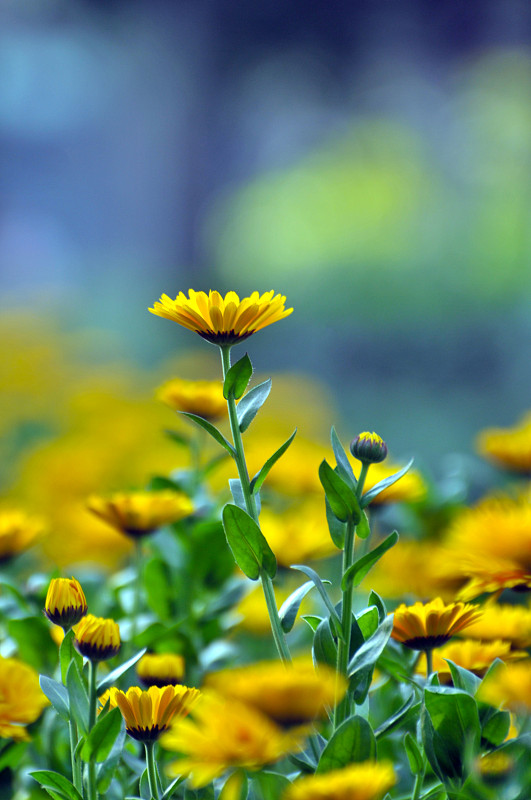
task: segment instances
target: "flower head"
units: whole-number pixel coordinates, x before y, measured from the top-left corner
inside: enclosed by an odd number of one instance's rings
[[[445,605],[440,597],[426,604],[418,602],[411,606],[401,605],[395,610],[392,637],[412,649],[419,650],[431,649],[443,645],[454,635],[480,616],[482,612],[479,607],[462,603],[453,603]]]
[[[526,607],[488,602],[482,606],[483,615],[466,628],[466,634],[467,638],[489,641],[500,639],[510,642],[514,648],[527,648],[531,646],[531,609]]]
[[[49,586],[45,602],[44,612],[50,621],[66,629],[77,623],[87,612],[87,602],[82,587],[74,577],[70,579],[60,578],[52,579]]]
[[[521,420],[519,424],[512,428],[494,428],[483,431],[478,437],[477,444],[479,452],[498,465],[509,470],[527,475],[531,474],[531,412],[528,412]]]
[[[384,461],[388,452],[387,445],[379,435],[375,433],[366,432],[362,432],[351,442],[350,447],[352,455],[364,464],[374,464]]]
[[[154,314],[172,320],[189,329],[196,332],[203,338],[210,342],[221,346],[232,345],[242,341],[259,330],[289,315],[293,309],[284,309],[286,298],[271,291],[260,295],[256,292],[241,300],[235,292],[228,292],[223,298],[218,291],[210,291],[208,295],[203,292],[197,292],[190,289],[188,298],[181,291],[174,301],[164,293],[149,311]]]
[[[223,395],[223,384],[219,381],[211,381],[203,380],[193,381],[176,378],[165,383],[159,387],[156,393],[157,398],[175,411],[189,412],[210,420],[221,418],[227,415],[227,402]]]
[[[288,567],[294,564],[305,563],[309,560],[319,559],[337,554],[338,550],[331,539],[326,519],[325,508],[321,498],[312,498],[296,504],[281,514],[276,514],[265,508],[261,513],[261,526],[264,534],[280,565]]]
[[[483,676],[494,660],[498,658],[505,662],[525,658],[528,654],[524,651],[511,650],[510,642],[499,640],[484,642],[477,640],[469,639],[457,640],[457,639],[436,650],[433,655],[433,670],[438,673],[440,682],[445,684],[451,682],[451,671],[446,659],[472,672],[479,677]],[[422,652],[417,667],[417,673],[426,674],[426,657]]]
[[[87,503],[88,509],[97,516],[122,533],[132,538],[138,538],[151,534],[161,527],[179,520],[193,513],[193,503],[184,493],[170,490],[163,490],[156,492],[143,492],[117,493],[108,498],[97,496],[90,497]]]
[[[119,652],[121,644],[118,624],[113,619],[100,618],[88,613],[73,629],[75,636],[74,644],[79,653],[92,661],[100,661],[112,658]]]
[[[515,712],[531,711],[531,657],[518,662],[505,665],[500,665],[487,676],[482,683],[478,693],[479,700],[498,706],[502,705]]]
[[[316,774],[300,778],[289,787],[282,796],[282,800],[380,800],[383,796],[396,782],[396,778],[391,762],[362,762],[349,765],[341,769],[327,771],[323,774]]]
[[[48,704],[48,700],[40,688],[38,674],[32,667],[14,658],[4,658],[0,656],[0,737],[11,738],[17,740],[28,740],[29,736],[24,726],[35,721]]]
[[[24,551],[32,545],[43,532],[44,528],[43,522],[38,518],[31,516],[20,510],[14,509],[5,509],[0,511],[0,562],[5,561]]]
[[[167,653],[161,654],[147,654],[142,657],[137,665],[137,673],[142,683],[147,686],[156,686],[160,687],[181,684],[184,673],[184,669],[185,663],[182,655]]]
[[[181,686],[168,686],[161,687],[151,686],[145,692],[138,687],[132,687],[124,692],[113,687],[99,699],[103,708],[109,699],[110,707],[119,707],[126,724],[126,731],[133,738],[142,742],[151,742],[157,740],[169,727],[174,721],[187,715],[198,700],[201,694],[198,689]]]

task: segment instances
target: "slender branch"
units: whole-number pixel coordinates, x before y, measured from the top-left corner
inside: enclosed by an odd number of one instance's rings
[[[159,800],[157,773],[154,755],[154,742],[145,742],[144,744],[145,748],[146,762],[149,787],[152,800]]]
[[[79,761],[75,754],[78,740],[77,731],[77,727],[75,721],[70,714],[69,721],[69,732],[71,756],[72,780],[74,786],[81,795],[82,793],[82,787],[81,766]]]
[[[88,660],[88,674],[89,710],[88,728],[90,733],[96,722],[96,708],[97,696],[96,683],[97,663],[90,659]],[[96,779],[96,762],[90,761],[87,766],[87,780],[88,800],[97,800]]]

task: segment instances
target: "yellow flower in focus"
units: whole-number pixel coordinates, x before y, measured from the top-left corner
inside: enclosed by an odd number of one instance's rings
[[[257,291],[241,300],[235,292],[228,292],[223,298],[217,290],[207,293],[190,290],[188,298],[181,291],[174,301],[164,293],[149,311],[154,314],[175,321],[179,324],[197,333],[207,341],[222,346],[231,345],[244,340],[257,331],[291,314],[293,310],[284,308],[286,298],[271,291],[260,295]]]
[[[324,716],[328,708],[333,706],[334,702],[342,700],[347,688],[347,681],[330,668],[321,664],[316,670],[311,659],[299,658],[289,665],[278,661],[270,662],[261,662],[247,666],[229,669],[207,676],[206,683],[222,696],[235,699],[256,708],[284,727],[304,725]],[[336,698],[336,685],[339,693]]]
[[[466,637],[486,641],[501,639],[508,641],[516,648],[527,648],[531,646],[531,609],[527,607],[504,604],[499,605],[495,603],[488,602],[482,606],[483,614],[479,619],[466,628]]]
[[[445,605],[441,598],[437,598],[425,604],[418,602],[411,606],[401,605],[395,610],[392,637],[411,649],[424,650],[439,647],[481,615],[480,606],[468,605],[460,602]]]
[[[202,380],[195,381],[176,378],[165,383],[157,390],[156,397],[175,411],[190,412],[211,421],[227,416],[227,402],[223,395],[223,382]]]
[[[495,706],[503,706],[515,712],[531,712],[531,658],[515,663],[500,665],[485,678],[478,691],[478,698],[482,701]]]
[[[391,762],[363,762],[349,765],[341,769],[331,770],[323,774],[316,774],[300,778],[293,783],[282,795],[282,800],[380,800],[383,796],[396,782],[396,778]]]
[[[149,687],[154,686],[162,687],[164,686],[181,684],[184,674],[185,662],[183,656],[178,654],[163,653],[161,654],[145,654],[140,660],[137,665],[137,674],[143,684]]]
[[[316,559],[324,558],[339,553],[331,538],[326,518],[325,505],[322,498],[310,499],[303,503],[290,508],[282,514],[277,514],[267,509],[262,510],[260,520],[262,530],[280,565],[287,567]]]
[[[301,736],[284,731],[258,710],[236,700],[205,691],[193,711],[193,716],[176,722],[161,739],[161,744],[165,749],[176,751],[181,754],[180,758],[169,766],[169,773],[173,776],[189,775],[190,785],[194,788],[205,786],[228,769],[240,767],[250,770],[258,770],[265,765],[272,764],[289,753],[299,751],[303,743]]]
[[[73,629],[75,636],[74,644],[79,653],[92,661],[100,661],[112,658],[119,652],[121,644],[118,624],[113,619],[100,618],[88,613]]]
[[[82,587],[74,577],[70,579],[59,578],[51,580],[46,597],[44,613],[52,623],[66,629],[77,623],[87,613],[88,607]]]
[[[426,493],[426,486],[418,472],[411,469],[397,481],[375,497],[371,502],[371,506],[400,502],[415,502],[423,499]],[[385,463],[371,464],[364,486],[364,494],[381,481],[398,472],[403,466],[385,460]],[[354,472],[357,479],[359,476],[359,465],[354,465]]]
[[[134,539],[148,535],[165,525],[175,522],[193,513],[193,503],[184,493],[168,490],[154,492],[145,492],[117,493],[107,498],[98,496],[91,496],[87,502],[88,509],[94,514],[122,533]]]
[[[32,667],[14,658],[4,658],[0,656],[0,738],[11,738],[18,741],[29,741],[29,736],[24,726],[35,721],[40,715],[49,702],[40,688],[38,674]]]
[[[511,650],[510,642],[499,640],[487,642],[470,639],[454,640],[433,653],[433,671],[438,673],[440,682],[446,684],[451,682],[451,674],[449,666],[445,659],[449,659],[457,665],[470,671],[482,678],[496,657],[505,662],[527,657],[527,652]],[[422,653],[416,667],[416,671],[421,674],[426,675],[426,656]]]
[[[2,509],[0,512],[0,563],[7,561],[30,547],[44,531],[44,526],[43,521],[36,517],[31,516],[20,510],[16,509]]]
[[[494,428],[485,430],[478,436],[477,445],[479,453],[503,468],[527,475],[531,474],[531,412],[527,412],[521,420],[519,424],[512,428]]]
[[[103,708],[109,699],[111,708],[119,707],[126,724],[126,731],[133,738],[142,742],[152,742],[157,740],[162,733],[166,731],[173,722],[186,716],[197,702],[201,694],[198,689],[181,686],[173,686],[169,685],[162,687],[151,686],[146,692],[137,687],[132,687],[124,692],[113,687],[100,698],[100,702]]]

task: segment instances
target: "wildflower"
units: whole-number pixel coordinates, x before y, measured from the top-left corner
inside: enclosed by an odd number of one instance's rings
[[[411,649],[420,650],[431,649],[443,645],[454,635],[480,616],[481,612],[478,606],[466,605],[462,602],[445,605],[440,597],[426,604],[418,602],[411,606],[401,605],[395,610],[392,637]]]
[[[179,520],[193,513],[193,503],[184,493],[169,490],[154,492],[143,492],[117,493],[108,498],[97,496],[90,497],[87,503],[88,509],[121,533],[135,539],[151,534],[161,527]]]
[[[261,514],[261,528],[280,565],[288,567],[294,564],[305,563],[309,560],[319,559],[333,555],[338,552],[330,536],[326,518],[324,502],[320,498],[307,500],[290,508],[282,514],[276,514],[265,508]]]
[[[426,487],[419,473],[414,470],[409,470],[406,474],[374,498],[371,502],[371,506],[397,502],[415,502],[420,500],[426,495]],[[400,470],[401,466],[388,461],[384,464],[372,464],[367,476],[364,486],[364,492],[368,491],[381,481],[391,476]],[[359,477],[359,471],[354,470],[357,477]]]
[[[58,578],[51,580],[46,597],[44,613],[52,623],[66,629],[77,623],[87,612],[88,607],[82,587],[74,577],[70,579]]]
[[[5,509],[0,511],[0,563],[4,562],[24,551],[30,547],[44,530],[43,522],[38,518],[29,515],[22,511],[15,509]]]
[[[208,676],[206,684],[225,697],[236,699],[254,707],[270,717],[279,725],[285,727],[303,725],[325,715],[327,707],[333,706],[334,702],[342,699],[347,689],[347,681],[336,675],[335,671],[322,665],[316,670],[311,660],[300,658],[289,665],[278,662],[262,662],[238,668],[225,670]],[[336,680],[339,680],[338,694],[336,695]]]
[[[224,298],[216,290],[207,293],[190,290],[188,299],[181,291],[174,301],[164,293],[149,311],[154,314],[172,320],[189,329],[198,333],[201,337],[214,344],[221,346],[229,346],[242,341],[259,330],[289,315],[293,309],[284,309],[286,298],[271,291],[260,295],[256,292],[241,300],[235,292],[228,292]]]
[[[157,740],[169,727],[176,719],[186,717],[199,698],[201,693],[196,689],[183,686],[174,686],[168,685],[163,687],[151,686],[144,692],[138,687],[132,687],[124,692],[113,687],[100,698],[100,702],[103,708],[109,699],[111,708],[119,707],[126,724],[126,731],[133,738],[142,742],[152,742]]]
[[[512,428],[494,428],[483,431],[478,437],[477,446],[480,453],[503,468],[527,475],[531,474],[531,412],[527,412],[521,420],[519,424]]]
[[[350,450],[353,456],[364,464],[374,464],[384,461],[387,456],[388,450],[386,444],[378,434],[367,432],[362,432],[350,443]]]
[[[177,751],[182,756],[170,765],[169,771],[173,776],[190,775],[189,781],[193,789],[204,786],[231,768],[242,767],[249,770],[257,770],[267,764],[272,764],[289,753],[299,750],[302,744],[301,737],[282,730],[273,721],[256,709],[232,698],[205,691],[193,711],[193,716],[177,721],[161,739],[161,744],[165,749]]]
[[[497,706],[502,705],[515,712],[531,711],[531,658],[522,661],[505,665],[500,665],[495,669],[484,679],[478,692],[478,698],[487,703]]]
[[[505,662],[527,657],[527,652],[511,650],[510,642],[499,640],[486,642],[470,639],[463,639],[450,642],[433,653],[433,671],[439,673],[439,681],[446,684],[451,682],[451,671],[446,659],[450,660],[457,665],[470,671],[482,678],[496,657]],[[416,670],[419,674],[426,674],[426,657],[422,652]]]
[[[40,689],[38,674],[32,667],[14,658],[5,658],[0,656],[0,737],[26,741],[30,739],[25,726],[35,721],[48,704],[48,700]]]
[[[147,654],[142,657],[137,665],[137,673],[143,684],[149,687],[154,686],[162,687],[164,686],[181,684],[184,673],[184,659],[182,655],[167,653],[161,654]]]
[[[79,653],[92,661],[100,661],[112,658],[119,652],[121,644],[118,624],[114,620],[96,617],[89,613],[73,628],[75,636],[74,644]]]
[[[511,643],[514,648],[527,648],[531,646],[531,609],[523,606],[515,606],[507,604],[499,604],[489,602],[482,606],[483,613],[480,618],[466,628],[466,637],[488,641],[495,639],[502,639]]]
[[[349,765],[341,769],[331,770],[323,774],[316,774],[300,778],[289,787],[282,796],[282,800],[380,800],[383,796],[396,782],[396,778],[391,762],[363,762]]]
[[[165,383],[156,391],[157,398],[175,411],[190,412],[211,421],[227,415],[227,402],[223,395],[223,384],[219,381],[211,381],[203,380],[193,381],[176,378]]]

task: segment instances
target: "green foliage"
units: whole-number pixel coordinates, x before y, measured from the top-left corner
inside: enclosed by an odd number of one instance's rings
[[[87,735],[88,731],[89,707],[89,702],[86,679],[79,666],[76,661],[72,661],[67,671],[66,684],[68,692],[69,704],[70,710],[77,725],[80,731],[83,735]]]
[[[97,688],[98,695],[102,693],[107,689],[116,684],[119,678],[135,665],[145,653],[146,649],[144,648],[136,653],[129,659],[111,671],[98,683]]]
[[[68,721],[70,716],[69,699],[67,690],[63,685],[52,679],[44,675],[39,675],[39,681],[40,687],[57,712],[64,720]]]
[[[223,510],[223,525],[228,544],[239,567],[251,580],[258,580],[262,567],[270,577],[274,577],[276,573],[276,559],[266,540],[255,521],[242,509],[235,505],[227,504]]]
[[[251,362],[247,353],[229,368],[225,377],[223,387],[223,396],[227,399],[232,398],[237,400],[243,396],[252,375],[253,369]]]
[[[102,714],[88,735],[81,749],[80,754],[82,759],[87,762],[104,762],[108,757],[117,739],[123,724],[123,719],[119,708],[113,708],[105,714]]]
[[[279,610],[279,617],[283,630],[287,633],[292,630],[295,622],[298,611],[302,602],[308,593],[314,586],[313,581],[308,581],[293,592],[284,602]]]
[[[67,800],[82,800],[82,796],[68,779],[59,773],[49,770],[38,770],[30,773],[33,778],[53,797],[65,798]]]
[[[350,522],[357,524],[361,517],[361,512],[359,502],[354,489],[328,464],[326,460],[323,460],[319,468],[319,477],[325,492],[327,500],[334,515],[342,522]]]
[[[348,718],[336,729],[323,751],[317,769],[317,773],[324,773],[335,769],[339,769],[351,763],[361,762],[376,759],[377,749],[375,736],[369,723],[362,717],[357,715]]]
[[[396,544],[399,538],[398,534],[395,530],[379,545],[371,551],[356,561],[351,566],[343,575],[341,584],[341,588],[345,590],[350,582],[354,586],[358,586],[372,568],[388,550]]]
[[[393,619],[390,615],[380,624],[375,632],[356,652],[350,661],[348,667],[348,674],[350,678],[355,675],[365,668],[374,666],[379,657],[383,651],[390,637],[393,626]]]
[[[189,418],[202,428],[233,457],[235,456],[235,450],[233,446],[219,430],[210,422],[199,416],[189,412],[179,412]]]
[[[374,498],[395,483],[409,471],[413,463],[414,459],[411,459],[402,469],[390,476],[389,476],[376,484],[362,496],[360,503],[362,509],[366,508],[371,503]]]
[[[250,484],[251,492],[256,493],[259,491],[267,476],[274,465],[287,450],[291,444],[297,432],[296,428],[291,435],[275,452],[265,463],[259,471],[253,478]]]
[[[245,394],[237,405],[237,416],[240,432],[242,433],[246,431],[254,419],[256,415],[266,400],[270,393],[272,384],[271,379],[268,379],[254,387]]]

